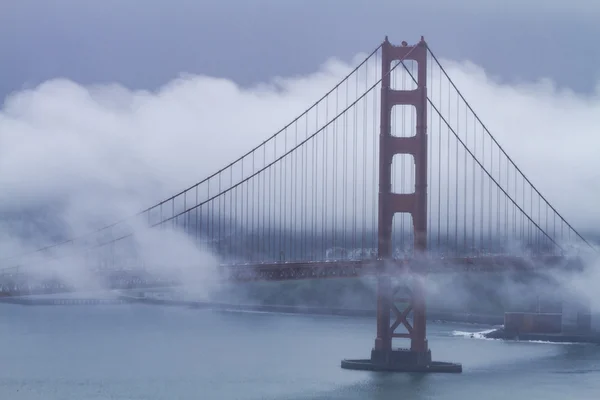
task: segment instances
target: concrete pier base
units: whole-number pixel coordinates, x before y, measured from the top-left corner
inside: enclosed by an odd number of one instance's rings
[[[392,372],[438,373],[462,373],[462,365],[456,363],[432,361],[431,356],[431,351],[420,353],[411,351],[407,349],[395,349],[390,352],[386,351],[372,350],[371,359],[342,360],[341,365],[342,369],[371,371]]]

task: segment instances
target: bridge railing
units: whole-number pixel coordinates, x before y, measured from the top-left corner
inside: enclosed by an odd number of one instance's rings
[[[223,168],[194,185],[136,215],[82,236],[2,261],[7,268],[68,269],[83,265],[89,270],[137,269],[173,263],[193,263],[207,253],[215,255],[219,263],[328,261],[337,257],[373,259],[377,243],[378,189],[377,185],[381,72],[381,55],[379,46],[354,68],[336,65],[335,74],[342,68],[346,74],[340,82],[286,126]],[[467,255],[564,253],[574,246],[589,244],[541,194],[486,128],[434,54],[429,51],[428,94],[428,247],[433,253],[445,256]],[[398,214],[394,221],[393,245],[396,258],[410,258],[413,239],[411,216]],[[393,164],[393,191],[400,193],[414,191],[414,162],[411,157],[395,157]],[[413,107],[395,107],[391,123],[392,135],[410,136],[415,134],[416,116]],[[404,60],[393,64],[390,80],[393,88],[408,89],[414,87],[416,65]],[[331,249],[345,249],[342,255]]]

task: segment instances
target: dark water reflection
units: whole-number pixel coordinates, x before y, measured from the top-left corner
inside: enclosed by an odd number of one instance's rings
[[[234,312],[230,313],[144,306],[72,307],[30,307],[1,305],[0,310],[0,358],[4,366],[0,369],[0,399],[77,399],[329,399],[507,399],[598,399],[600,391],[600,346],[505,342],[464,338],[458,332],[480,331],[485,328],[452,324],[429,324],[429,338],[435,359],[463,362],[464,374],[455,375],[381,374],[342,370],[339,366],[340,359],[366,357],[373,343],[374,324],[371,320],[335,317],[286,315]]]

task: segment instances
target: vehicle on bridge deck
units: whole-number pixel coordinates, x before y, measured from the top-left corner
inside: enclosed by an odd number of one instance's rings
[[[400,275],[411,272],[443,273],[478,272],[512,273],[545,277],[544,271],[557,270],[575,272],[582,271],[583,265],[580,259],[557,256],[545,256],[534,258],[495,255],[484,257],[454,257],[427,259],[417,262],[413,259],[405,259],[390,261],[376,260],[337,260],[317,262],[251,263],[246,264],[222,265],[219,272],[222,280],[233,282],[272,281],[333,278],[353,278],[365,276],[375,276],[382,273],[396,275]],[[57,276],[40,280],[28,275],[25,269],[18,270],[12,269],[0,275],[0,297],[71,292],[83,289],[67,284],[64,280]],[[154,275],[145,268],[121,270],[103,270],[94,272],[98,284],[108,289],[128,289],[179,286],[186,283],[177,278]]]

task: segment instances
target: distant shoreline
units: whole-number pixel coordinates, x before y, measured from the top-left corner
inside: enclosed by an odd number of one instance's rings
[[[240,304],[204,301],[171,300],[121,295],[115,298],[106,299],[50,298],[45,299],[18,297],[0,299],[0,303],[27,306],[75,306],[141,304],[162,306],[185,307],[189,308],[222,311],[242,311],[305,315],[342,316],[360,318],[375,318],[377,310],[342,308],[297,306]],[[493,339],[554,342],[559,343],[587,343],[600,344],[600,336],[593,334],[531,334],[521,333],[520,335],[510,334],[504,331],[503,327],[504,319],[503,315],[492,315],[436,310],[429,310],[427,317],[427,321],[434,321],[452,323],[461,323],[492,326],[496,328],[484,334],[484,338]]]
[[[93,305],[112,305],[136,303],[140,304],[187,307],[199,309],[211,309],[225,311],[247,311],[281,313],[290,314],[344,316],[351,317],[370,317],[375,318],[377,310],[365,309],[339,308],[306,306],[267,305],[240,304],[204,301],[168,300],[143,297],[120,296],[112,299],[42,299],[20,298],[16,297],[0,299],[0,303],[30,306],[60,306]],[[432,320],[488,325],[503,325],[503,316],[434,310],[430,310],[427,315],[428,320]]]

